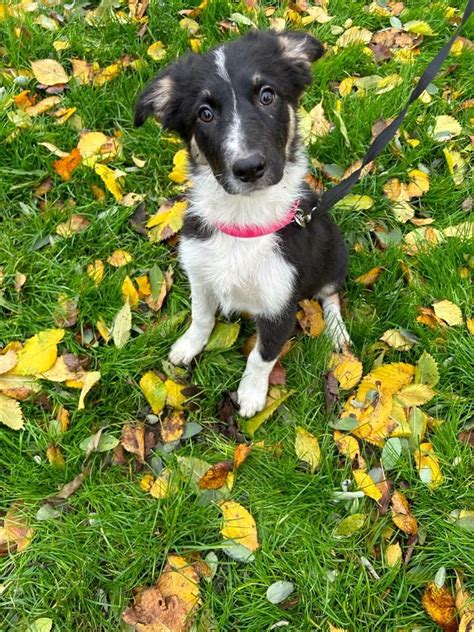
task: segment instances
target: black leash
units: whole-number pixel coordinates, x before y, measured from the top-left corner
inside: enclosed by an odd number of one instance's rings
[[[362,171],[366,165],[377,157],[395,135],[406,116],[410,105],[414,102],[433,80],[449,53],[452,45],[474,10],[474,0],[469,0],[461,21],[453,35],[428,65],[411,94],[406,105],[397,117],[381,132],[374,139],[362,161],[361,166],[350,175],[335,186],[324,192],[318,206],[311,210],[320,211],[327,211],[348,194],[359,179]],[[310,219],[305,217],[303,221]]]

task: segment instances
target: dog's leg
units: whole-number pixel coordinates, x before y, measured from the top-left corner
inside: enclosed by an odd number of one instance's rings
[[[193,359],[197,355],[201,352],[206,344],[213,329],[215,321],[215,313],[217,308],[217,304],[215,300],[205,287],[197,283],[191,283],[192,305],[192,322],[188,330],[172,345],[169,355],[169,360],[176,365],[189,364]]]
[[[341,312],[339,295],[337,293],[333,293],[326,296],[321,296],[322,305],[326,326],[326,330],[332,341],[333,345],[336,350],[340,350],[346,346],[350,346],[351,342],[350,338],[342,318]]]
[[[245,417],[250,417],[264,408],[268,390],[268,380],[273,367],[284,344],[291,334],[294,326],[295,316],[295,310],[290,310],[277,320],[262,318],[257,319],[257,326],[258,332],[257,341],[254,348],[248,356],[247,364],[239,385],[237,395],[240,408],[240,414]]]

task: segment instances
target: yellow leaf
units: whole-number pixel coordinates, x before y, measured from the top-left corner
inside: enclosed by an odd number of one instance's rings
[[[325,8],[318,6],[310,6],[306,9],[307,15],[302,18],[302,24],[305,26],[314,22],[322,24],[326,23],[335,18],[333,16],[329,16]]]
[[[64,360],[64,356],[59,356],[51,368],[43,372],[36,375],[37,377],[51,381],[60,383],[61,382],[65,382],[69,380],[82,380],[85,374],[85,373],[82,369],[78,371],[71,371]]]
[[[415,214],[415,209],[408,202],[404,200],[400,200],[395,203],[392,208],[393,213],[396,219],[401,223],[405,223],[413,218]]]
[[[111,336],[111,331],[110,329],[103,320],[99,319],[96,323],[96,327],[99,333],[106,343],[110,342]]]
[[[427,584],[422,600],[423,606],[431,618],[441,627],[444,632],[455,632],[459,629],[456,617],[456,607],[454,598],[452,594],[446,586],[439,587],[433,582]]]
[[[191,35],[195,35],[199,32],[200,28],[199,23],[196,21],[188,17],[185,17],[179,21],[179,26],[183,29],[187,30]]]
[[[87,266],[87,273],[94,283],[97,288],[102,281],[104,276],[104,264],[101,259],[96,259],[95,261]]]
[[[378,266],[371,269],[367,272],[362,275],[358,276],[354,281],[365,286],[370,286],[374,284],[378,279],[383,269],[382,267]]]
[[[432,133],[433,139],[437,141],[444,141],[449,140],[461,134],[462,128],[458,121],[453,117],[449,115],[440,115],[435,118],[435,124]]]
[[[394,567],[401,563],[402,555],[402,551],[399,543],[397,543],[388,545],[385,551],[384,556],[385,562],[388,567]]]
[[[197,38],[192,38],[189,40],[189,44],[191,48],[192,52],[196,53],[196,54],[200,52],[202,47],[202,40]]]
[[[185,387],[185,385],[179,383],[169,378],[165,380],[165,386],[167,395],[166,400],[167,404],[174,408],[176,410],[183,410],[183,405],[187,398],[186,396],[182,394],[182,391]]]
[[[166,49],[164,45],[161,41],[157,41],[150,45],[147,50],[147,55],[156,61],[162,60],[167,55]]]
[[[470,318],[469,320],[468,318],[466,322],[467,328],[471,336],[474,336],[474,318]]]
[[[421,35],[425,35],[430,36],[436,34],[432,30],[431,26],[426,22],[418,20],[413,20],[405,23],[403,28],[407,31]]]
[[[187,173],[188,169],[189,159],[186,149],[182,149],[177,151],[173,158],[173,169],[168,176],[173,182],[180,184],[184,183],[188,179],[188,175]]]
[[[373,207],[375,201],[369,195],[348,194],[337,203],[336,206],[343,209],[356,211],[361,210],[367,210]]]
[[[159,378],[153,371],[149,371],[144,374],[140,380],[139,385],[147,400],[151,407],[153,413],[156,414],[162,411],[166,402],[167,390],[164,381]]]
[[[121,201],[123,197],[123,193],[122,189],[120,185],[120,181],[123,175],[123,172],[116,170],[111,169],[103,164],[97,163],[94,167],[95,171],[103,181],[106,187],[109,191],[114,197],[117,202]]]
[[[398,74],[394,73],[379,79],[376,84],[375,88],[374,93],[378,95],[383,94],[392,90],[403,82],[402,77]]]
[[[414,344],[413,340],[411,340],[403,334],[400,330],[394,329],[389,329],[382,334],[379,339],[383,341],[390,347],[400,351],[408,351]]]
[[[179,411],[173,411],[170,415],[166,416],[161,422],[161,434],[162,440],[166,443],[179,440],[183,434],[185,426],[185,420],[184,413]]]
[[[80,395],[78,405],[78,410],[83,410],[85,406],[84,401],[86,396],[92,388],[99,380],[101,376],[100,371],[91,371],[86,373],[83,380],[83,384]]]
[[[159,475],[151,485],[148,491],[154,498],[162,499],[166,498],[170,495],[175,492],[177,488],[175,483],[172,482],[171,475],[170,471],[164,468]]]
[[[20,552],[27,548],[34,534],[34,530],[29,528],[24,522],[24,518],[20,510],[20,506],[18,503],[11,506],[3,518],[3,525],[0,529],[0,550],[4,550],[8,553]]]
[[[341,388],[345,390],[349,390],[355,386],[361,379],[363,369],[362,364],[358,358],[348,351],[340,354],[333,354],[330,361],[329,367],[338,381]]]
[[[393,522],[404,532],[410,535],[416,535],[418,527],[416,519],[413,516],[410,511],[410,507],[406,498],[401,492],[397,491],[393,494],[391,501],[391,513]]]
[[[430,442],[420,443],[419,448],[414,452],[416,466],[421,480],[428,485],[431,489],[435,489],[440,485],[441,485],[444,479],[440,468],[438,459],[433,450],[432,444]]]
[[[72,59],[71,62],[73,70],[73,76],[76,80],[79,85],[87,85],[92,83],[93,78],[94,74],[94,70],[99,70],[99,65],[96,63],[92,64],[84,60],[76,59]]]
[[[294,391],[289,391],[272,389],[272,390],[267,399],[266,406],[264,409],[252,417],[244,421],[241,426],[246,433],[252,437],[256,431],[279,407]],[[275,397],[271,396],[275,394]]]
[[[341,82],[338,87],[339,93],[341,97],[347,96],[352,93],[352,91],[354,87],[356,79],[356,77],[345,77]]]
[[[57,468],[64,468],[65,464],[64,458],[60,447],[54,444],[50,444],[47,449],[46,454],[48,460],[51,465]]]
[[[429,190],[430,184],[429,175],[418,169],[413,169],[408,172],[409,179],[408,192],[411,197],[418,197]]]
[[[356,484],[359,490],[364,492],[363,493],[367,496],[373,499],[378,502],[382,497],[382,492],[379,490],[370,476],[370,475],[362,470],[354,470],[352,473]]]
[[[140,487],[143,491],[148,492],[149,492],[154,480],[153,475],[148,473],[140,480]]]
[[[128,300],[131,308],[137,307],[139,303],[139,297],[138,292],[129,276],[127,275],[124,280],[122,286],[121,290],[124,301]]]
[[[17,430],[24,428],[24,420],[20,405],[17,401],[0,393],[0,422],[12,429]]]
[[[91,131],[82,133],[77,146],[82,158],[82,164],[92,168],[98,162],[107,162],[116,157],[121,150],[121,146],[117,138],[107,136],[101,132]]]
[[[314,299],[304,299],[298,303],[302,308],[302,310],[297,312],[296,317],[301,327],[306,334],[311,337],[316,337],[322,334],[325,328],[325,324],[322,309],[318,301]]]
[[[311,122],[310,135],[310,139],[321,137],[327,135],[331,130],[334,126],[326,119],[324,111],[322,101],[314,107],[312,109],[309,113],[309,117]]]
[[[33,375],[45,372],[53,366],[57,358],[57,345],[64,337],[64,329],[52,329],[40,332],[26,341],[23,348],[18,353],[18,362],[14,368],[10,371],[10,375],[20,375],[24,376]]]
[[[449,171],[452,176],[453,180],[456,185],[462,184],[464,180],[467,173],[467,165],[466,161],[462,158],[461,154],[457,151],[444,148],[443,151]]]
[[[3,353],[0,354],[0,374],[6,373],[12,370],[16,365],[18,361],[18,356],[16,351],[12,348]]]
[[[462,325],[463,321],[462,313],[459,307],[455,304],[448,300],[444,300],[433,303],[433,307],[436,317],[441,319],[451,326]]]
[[[295,452],[299,459],[309,464],[311,472],[314,472],[318,466],[321,458],[320,447],[317,438],[303,428],[299,426],[296,428],[295,447]]]
[[[31,65],[33,73],[38,82],[47,86],[54,86],[54,85],[67,83],[69,79],[63,67],[56,61],[52,59],[44,59],[42,60],[32,61]]]
[[[344,434],[343,432],[339,431],[334,431],[334,439],[336,443],[338,449],[340,453],[347,457],[351,460],[353,460],[357,457],[361,458],[360,455],[360,447],[358,442],[356,438],[348,434]]]
[[[221,531],[224,540],[231,540],[245,547],[250,551],[256,551],[259,547],[256,524],[250,513],[241,505],[234,501],[227,501],[220,504],[220,508],[223,513],[224,522]]]
[[[133,260],[133,256],[128,252],[124,250],[120,249],[114,251],[107,259],[108,263],[114,267],[121,267],[128,264]]]
[[[358,397],[365,395],[368,389],[373,387],[376,382],[380,382],[383,388],[392,394],[396,393],[401,387],[412,382],[415,371],[415,366],[404,363],[390,363],[382,365],[371,370],[364,378],[359,389],[360,391],[364,390],[364,393],[358,392]]]
[[[425,384],[409,384],[401,389],[396,395],[397,402],[406,407],[420,406],[431,400],[435,395],[434,390]]]
[[[34,105],[25,108],[24,110],[29,116],[33,117],[43,113],[54,107],[58,103],[60,102],[60,97],[56,96],[51,96],[43,99]]]
[[[114,63],[106,67],[97,71],[93,77],[93,84],[97,86],[101,86],[119,76],[122,67],[122,63]]]
[[[140,298],[144,298],[151,295],[151,287],[150,282],[146,274],[139,277],[138,276],[135,280],[138,287],[138,293]]]
[[[354,26],[349,28],[340,36],[336,42],[336,46],[343,48],[352,45],[367,44],[371,41],[372,37],[372,32],[365,28]]]
[[[177,232],[183,227],[184,215],[188,205],[188,201],[176,201],[174,202],[165,202],[156,213],[148,220],[147,227],[151,229],[149,232],[149,237],[151,242],[166,240]]]

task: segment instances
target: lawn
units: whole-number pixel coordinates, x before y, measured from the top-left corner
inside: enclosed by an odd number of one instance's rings
[[[339,388],[339,402],[327,413],[323,378],[332,352],[324,335],[312,337],[295,328],[294,344],[282,361],[287,377],[276,389],[292,393],[250,438],[240,417],[218,412],[225,393],[235,391],[246,360],[241,348],[253,331],[251,322],[241,317],[238,340],[204,352],[188,373],[177,372],[166,362],[169,348],[190,321],[189,287],[178,265],[179,213],[174,205],[178,232],[170,237],[144,225],[166,200],[184,192],[179,166],[170,180],[174,156],[183,146],[151,120],[138,130],[133,127],[133,104],[140,89],[166,64],[192,47],[205,50],[257,25],[306,29],[327,44],[327,54],[314,65],[314,82],[302,98],[303,119],[314,186],[330,187],[368,148],[373,124],[397,115],[422,71],[451,34],[465,6],[460,0],[429,2],[388,3],[387,11],[357,0],[330,0],[320,14],[281,4],[213,1],[190,17],[183,23],[179,12],[194,6],[187,2],[151,0],[142,18],[136,2],[64,3],[23,1],[19,6],[0,5],[0,367],[26,341],[39,332],[64,328],[58,354],[67,356],[78,383],[38,378],[19,389],[8,391],[0,368],[0,405],[19,399],[25,427],[16,430],[0,424],[0,516],[7,517],[0,533],[0,631],[47,630],[50,618],[53,631],[132,630],[121,618],[136,594],[159,579],[169,555],[216,554],[218,562],[212,580],[202,578],[193,630],[262,632],[278,623],[287,630],[407,631],[440,629],[421,604],[427,584],[437,578],[448,596],[455,592],[455,570],[465,575],[465,588],[474,595],[472,513],[456,519],[460,511],[474,510],[472,443],[473,344],[471,279],[474,257],[465,229],[471,209],[468,164],[472,151],[472,42],[460,39],[426,95],[414,103],[399,134],[352,192],[365,196],[332,209],[350,247],[350,273],[343,295],[345,321],[365,374],[382,363],[415,363],[427,351],[440,371],[432,399],[423,404],[422,430],[415,431],[410,415],[417,402],[404,406],[409,418],[400,437],[401,455],[381,473],[391,484],[380,503],[363,492],[335,503],[334,492],[359,489],[352,470],[364,471],[362,459],[343,455],[335,443],[333,426],[352,391]],[[225,496],[245,508],[255,519],[259,545],[252,562],[235,561],[223,551],[222,513],[217,501]],[[149,371],[163,395],[162,376],[196,388],[186,390],[184,438],[167,442],[160,435],[160,424],[182,400],[168,392],[167,408],[153,416],[139,382]],[[195,456],[211,465],[231,459],[237,442],[253,440],[252,451],[235,473],[233,488],[202,493],[179,466]],[[67,73],[67,85],[48,91],[33,74],[31,61],[55,59]],[[295,453],[295,434],[301,426],[319,441],[321,456],[315,472]],[[418,533],[393,523],[388,494],[398,491],[407,499]],[[146,460],[121,450],[126,425],[146,435]],[[413,454],[421,440],[431,444],[441,474],[418,470]],[[373,479],[380,474],[381,447],[358,437],[361,454]],[[401,46],[367,46],[373,34],[391,26],[406,37]],[[278,579],[294,583],[294,590],[283,603],[273,604],[265,598],[267,588]],[[89,158],[75,149],[86,131],[106,134],[106,147],[92,149]],[[158,499],[146,490],[164,466],[173,478]],[[335,42],[354,25],[371,31],[365,43]],[[45,502],[83,471],[85,480],[67,499]],[[83,370],[101,375],[78,408]],[[130,338],[122,284],[131,279],[132,326]],[[450,324],[431,308],[447,300],[458,324]],[[363,516],[352,532],[341,538],[340,522],[356,513]],[[164,275],[171,265],[173,278],[162,306],[150,305],[165,288]],[[423,182],[423,190],[404,196],[398,183]],[[27,109],[51,95],[57,97],[44,112]],[[63,175],[58,148],[76,168]],[[395,329],[401,339],[381,340],[383,333]],[[101,445],[94,445],[86,440],[102,429]],[[13,514],[20,525],[14,533],[6,527]],[[358,278],[375,268],[375,281]],[[472,37],[472,19],[462,34]],[[79,75],[77,60],[89,62]],[[114,339],[106,340],[115,318]],[[363,83],[350,77],[373,77]],[[445,630],[459,629],[452,621]]]

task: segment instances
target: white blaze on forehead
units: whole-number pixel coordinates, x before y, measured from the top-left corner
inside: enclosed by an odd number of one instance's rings
[[[233,104],[232,119],[225,135],[224,143],[225,151],[228,157],[230,163],[229,167],[231,168],[233,162],[239,157],[246,154],[242,124],[237,108],[237,100],[230,76],[226,67],[226,58],[224,48],[217,48],[214,53],[218,75],[228,84],[231,91]]]

